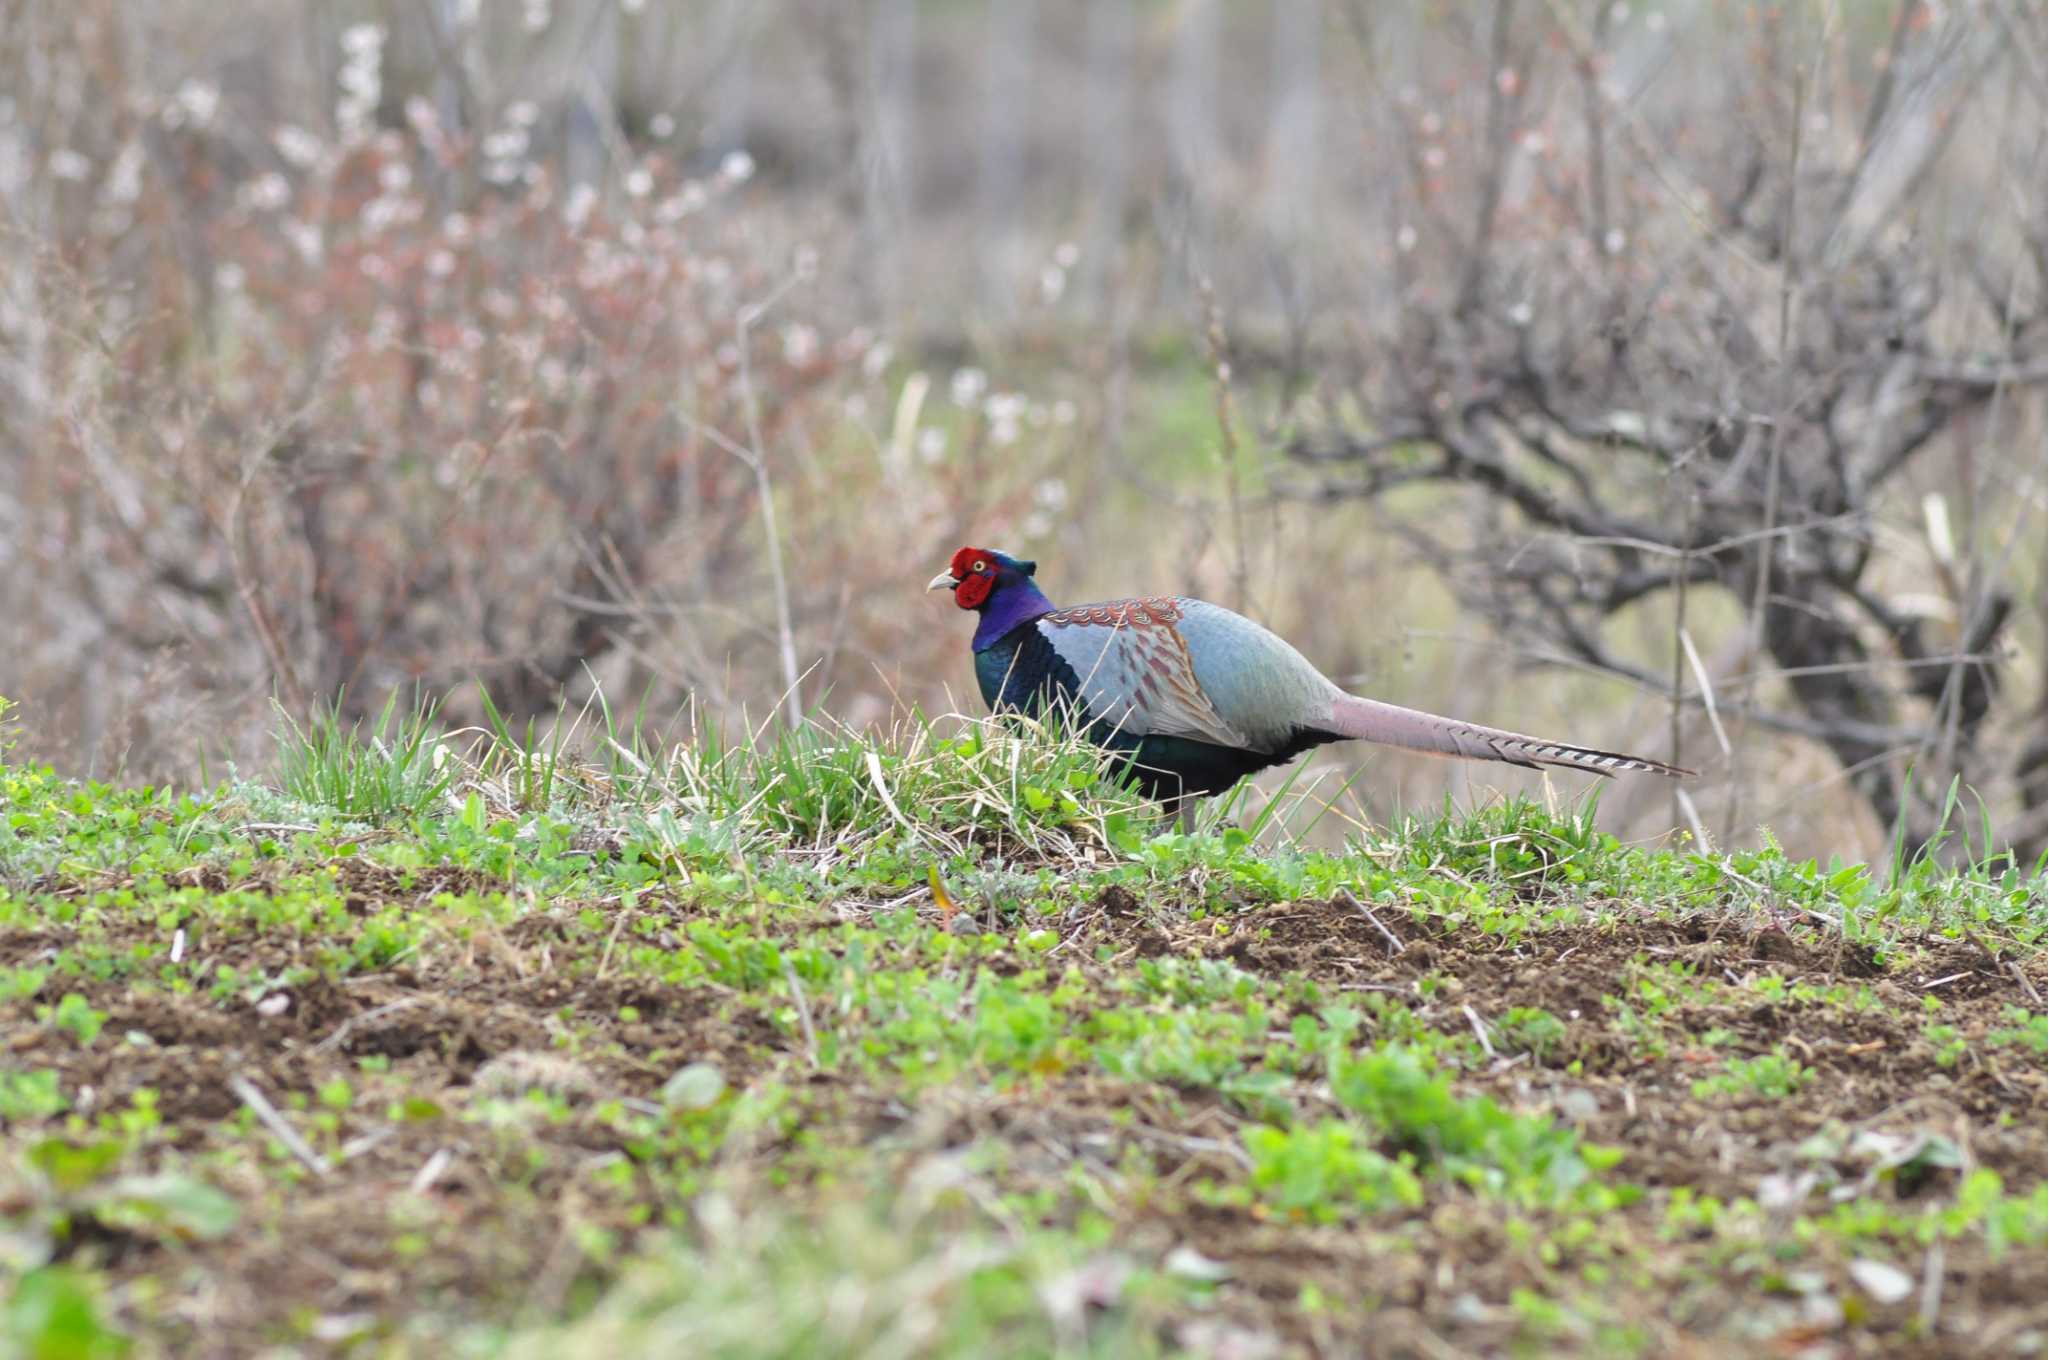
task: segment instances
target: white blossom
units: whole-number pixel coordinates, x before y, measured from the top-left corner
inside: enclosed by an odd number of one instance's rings
[[[173,106],[180,116],[178,120],[199,128],[210,125],[218,109],[220,98],[219,87],[207,82],[195,78],[184,81],[173,97]]]
[[[486,158],[501,161],[516,158],[524,154],[531,142],[525,129],[516,126],[489,134],[482,140],[481,149]]]
[[[598,191],[588,181],[579,181],[569,191],[563,209],[564,220],[572,230],[580,230],[585,224],[598,201]]]
[[[365,22],[352,25],[342,31],[340,41],[343,51],[351,56],[360,56],[371,51],[380,51],[385,41],[386,33],[382,25],[372,22]]]
[[[381,67],[385,30],[374,22],[349,26],[342,34],[344,61],[336,77],[343,94],[336,104],[336,120],[345,138],[362,136],[368,132],[382,93]]]
[[[323,152],[323,145],[317,136],[298,126],[287,124],[281,126],[273,132],[271,140],[279,155],[290,164],[300,168],[309,168],[317,162]]]
[[[783,358],[790,366],[805,367],[816,358],[818,351],[818,335],[813,327],[800,323],[784,326],[782,333]]]
[[[1021,422],[1026,413],[1026,400],[1019,394],[999,392],[989,395],[984,409],[990,423],[990,440],[998,446],[1007,446],[1015,442],[1019,435]]]
[[[119,152],[109,170],[101,191],[104,199],[109,202],[123,204],[133,203],[139,198],[141,189],[141,175],[146,160],[140,143],[131,141]]]
[[[316,224],[289,219],[283,226],[284,234],[306,265],[317,265],[324,256],[324,242],[321,230]]]
[[[289,204],[292,197],[291,185],[284,175],[273,171],[262,174],[240,186],[237,197],[244,207],[256,211],[277,211]]]
[[[955,404],[964,407],[971,407],[977,404],[987,387],[987,374],[979,368],[968,366],[955,370],[950,381],[950,393]]]

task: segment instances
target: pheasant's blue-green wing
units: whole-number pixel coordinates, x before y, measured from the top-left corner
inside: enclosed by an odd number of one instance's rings
[[[1080,606],[1051,613],[1038,620],[1038,629],[1073,673],[1076,690],[1090,717],[1128,736],[1176,736],[1233,748],[1252,748],[1253,737],[1219,712],[1200,682],[1187,640],[1178,628],[1192,602],[1166,596]]]
[[[1246,748],[1257,751],[1299,749],[1302,736],[1328,730],[1326,719],[1331,702],[1342,692],[1286,640],[1252,620],[1220,606],[1197,600],[1180,600],[1181,616],[1174,626],[1190,658],[1198,687],[1227,725],[1247,735]]]

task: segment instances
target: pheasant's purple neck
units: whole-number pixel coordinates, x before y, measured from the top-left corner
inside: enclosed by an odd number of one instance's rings
[[[1004,636],[1024,623],[1054,612],[1055,606],[1029,577],[1005,582],[982,609],[972,644],[974,652],[985,651],[996,645]]]

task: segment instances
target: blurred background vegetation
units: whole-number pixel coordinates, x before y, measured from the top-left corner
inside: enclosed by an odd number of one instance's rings
[[[2048,847],[2048,690],[2042,678],[2048,251],[2048,17],[2026,0],[1741,4],[1699,0],[549,0],[392,3],[0,0],[0,692],[25,701],[30,745],[70,774],[179,781],[267,757],[273,696],[295,711],[336,692],[367,713],[396,688],[457,689],[449,715],[474,717],[476,679],[515,722],[604,690],[614,706],[769,718],[786,699],[865,725],[902,703],[975,708],[962,621],[918,587],[964,541],[1033,555],[1056,599],[1183,591],[1246,609],[1362,693],[1699,767],[1690,805],[1646,784],[1617,788],[1605,814],[1626,835],[1674,830],[1860,858],[1958,819],[2031,857]],[[1309,776],[1361,816],[1536,778],[1340,748]]]

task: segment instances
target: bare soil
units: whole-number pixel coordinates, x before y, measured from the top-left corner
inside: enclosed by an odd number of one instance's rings
[[[1055,1185],[1076,1163],[1109,1170],[1140,1154],[1159,1181],[1120,1229],[1134,1254],[1190,1245],[1228,1272],[1217,1293],[1225,1316],[1304,1355],[1494,1354],[1515,1334],[1514,1290],[1539,1284],[1538,1259],[1496,1206],[1454,1192],[1426,1218],[1348,1229],[1285,1221],[1256,1208],[1216,1208],[1196,1188],[1237,1175],[1242,1118],[1208,1094],[1129,1086],[1076,1070],[1006,1089],[938,1092],[909,1105],[851,1078],[808,1071],[801,1039],[754,1001],[715,986],[675,989],[613,976],[573,977],[554,965],[556,925],[539,914],[416,967],[289,988],[283,1010],[65,978],[109,1019],[90,1049],[30,1017],[40,996],[5,1007],[7,1062],[20,1069],[55,1068],[85,1115],[122,1108],[141,1087],[155,1091],[167,1147],[196,1158],[221,1150],[223,1121],[245,1117],[232,1079],[245,1077],[279,1107],[341,1079],[363,1086],[362,1058],[388,1059],[391,1086],[454,1110],[480,1090],[550,1089],[567,1115],[524,1122],[515,1140],[485,1121],[388,1119],[380,1100],[342,1111],[317,1175],[274,1148],[267,1175],[225,1158],[206,1163],[246,1205],[243,1228],[219,1241],[178,1245],[100,1232],[73,1239],[120,1277],[182,1281],[170,1311],[182,1355],[245,1355],[288,1338],[338,1346],[351,1328],[430,1307],[483,1318],[538,1315],[580,1296],[596,1279],[568,1225],[603,1226],[628,1245],[650,1225],[687,1222],[687,1204],[649,1182],[642,1212],[586,1191],[589,1170],[633,1153],[591,1107],[606,1098],[652,1101],[680,1063],[716,1062],[735,1088],[774,1074],[802,1093],[801,1138],[768,1134],[720,1154],[728,1170],[750,1159],[800,1181],[817,1169],[800,1149],[864,1147],[883,1158],[1000,1143],[1006,1184]],[[1488,1027],[1511,1007],[1540,1007],[1564,1022],[1564,1036],[1539,1057],[1511,1053],[1461,1083],[1519,1109],[1548,1109],[1627,1153],[1618,1174],[1652,1192],[1621,1215],[1637,1259],[1585,1255],[1589,1296],[1611,1289],[1658,1354],[2002,1355],[2048,1319],[2048,1253],[2015,1250],[1995,1260],[1977,1234],[1945,1245],[1915,1296],[1886,1306],[1856,1295],[1861,1325],[1838,1330],[1802,1288],[1751,1262],[1703,1263],[1661,1226],[1668,1190],[1757,1199],[1775,1179],[1827,1172],[1854,1188],[1869,1168],[1844,1154],[1801,1155],[1802,1142],[1827,1134],[1839,1150],[1859,1131],[1943,1135],[1962,1151],[1964,1167],[1876,1180],[1848,1192],[1909,1201],[1982,1166],[2026,1187],[2048,1166],[2048,1079],[2039,1065],[1975,1043],[1947,1063],[1923,1035],[1923,997],[1941,997],[1940,1021],[1978,1038],[2048,982],[2040,961],[2019,968],[1968,943],[1931,939],[1887,970],[1868,951],[1830,946],[1770,917],[1642,920],[1529,934],[1513,944],[1439,932],[1347,902],[1293,902],[1237,914],[1226,934],[1111,890],[1067,925],[1062,951],[1098,975],[1140,956],[1212,956],[1265,976],[1303,975],[1330,989],[1397,995],[1439,1028]],[[1677,1038],[1659,1055],[1627,1040],[1609,1002],[1644,961],[1684,961],[1703,979],[1774,973],[1793,983],[1868,985],[1880,1005],[1682,1003],[1666,1019]],[[1732,1052],[1787,1051],[1816,1075],[1782,1099],[1701,1101],[1691,1083],[1726,1055],[1688,1040],[1717,1028],[1739,1036]],[[255,976],[305,961],[291,940],[252,934],[222,941],[222,959]],[[451,885],[363,872],[349,886],[364,906]],[[32,963],[66,942],[48,929],[0,938],[0,963]],[[649,901],[648,909],[686,917],[685,903]],[[1307,1287],[1329,1302],[1319,1311],[1300,1306]]]

